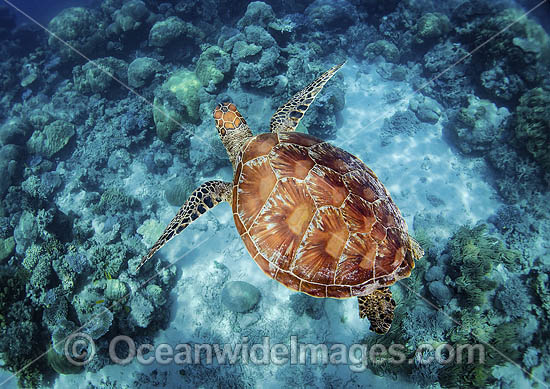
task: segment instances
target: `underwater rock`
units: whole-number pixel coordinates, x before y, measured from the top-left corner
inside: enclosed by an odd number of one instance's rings
[[[471,49],[483,45],[483,49],[478,56],[473,56],[472,59],[481,70],[479,81],[493,96],[509,100],[514,100],[527,88],[538,87],[547,77],[547,70],[550,65],[550,38],[542,26],[525,15],[520,8],[508,8],[497,12],[493,12],[489,15],[469,21],[456,30],[463,42],[469,45]],[[509,85],[510,89],[506,90]]]
[[[439,103],[447,107],[455,107],[466,103],[468,95],[474,93],[474,88],[470,76],[470,60],[468,53],[462,45],[445,40],[447,41],[434,45],[423,57],[426,76],[432,82],[421,81],[414,87],[423,89],[423,94],[428,95],[433,98]]]
[[[528,347],[525,351],[525,352],[523,356],[522,361],[525,367],[530,370],[531,369],[539,365],[540,361],[540,352],[534,347]]]
[[[451,28],[450,22],[447,16],[443,14],[435,12],[436,13],[428,13],[422,16],[417,22],[413,29],[414,31],[414,39],[416,43],[421,44],[432,42],[440,38],[449,32]]]
[[[181,207],[184,203],[189,197],[192,192],[196,187],[192,178],[187,175],[182,175],[184,176],[176,177],[168,181],[164,185],[164,193],[165,197],[169,204],[174,206]]]
[[[61,318],[55,325],[55,327],[52,332],[52,337],[51,341],[53,349],[56,352],[61,355],[63,355],[66,344],[65,343],[68,337],[76,330],[77,330],[77,326],[71,321]],[[70,346],[68,349],[70,350]]]
[[[524,317],[527,315],[531,301],[529,291],[524,282],[516,275],[510,275],[501,285],[496,292],[494,302],[495,307],[502,311],[507,317],[518,318]]]
[[[132,0],[125,3],[120,10],[115,11],[114,16],[114,20],[117,28],[124,32],[136,30],[140,28],[149,15],[149,11],[146,6],[144,2],[140,0]]]
[[[398,111],[389,118],[384,120],[380,134],[382,138],[383,144],[387,144],[389,142],[389,138],[398,135],[412,136],[417,133],[421,124],[413,112],[409,110]]]
[[[129,306],[131,310],[130,312],[130,316],[135,325],[142,328],[147,328],[152,321],[153,317],[154,307],[152,303],[140,293],[134,293],[131,297]]]
[[[137,233],[143,237],[142,241],[147,247],[151,247],[163,233],[165,226],[156,220],[152,219],[148,219],[137,229]]]
[[[4,123],[0,127],[0,145],[12,144],[17,145],[23,145],[30,134],[31,130],[30,126],[20,119],[16,117],[9,119]]]
[[[346,0],[316,0],[308,6],[305,11],[305,14],[312,28],[320,31],[343,30],[354,24],[358,17],[356,8]]]
[[[80,7],[74,7],[72,8],[67,8],[62,11],[49,22],[48,28],[54,35],[49,36],[48,40],[48,44],[58,52],[62,59],[67,60],[84,60],[73,48],[88,56],[96,56],[102,52],[104,37],[103,30],[99,25],[101,21],[96,12]],[[68,47],[65,42],[72,46]],[[57,38],[60,38],[63,42]]]
[[[440,305],[445,305],[449,303],[452,297],[452,293],[450,289],[441,281],[434,281],[429,284],[429,291],[434,297]]]
[[[43,246],[36,246],[34,245],[26,251],[25,256],[24,264],[28,257],[31,256],[36,255],[35,261],[35,265],[30,269],[27,264],[27,269],[31,271],[31,276],[29,282],[29,287],[40,292],[44,292],[51,279],[52,273],[52,268],[51,263],[54,258],[46,252]],[[39,251],[31,249],[37,247]]]
[[[113,300],[119,300],[125,297],[127,293],[127,288],[125,284],[121,281],[117,279],[106,279],[106,285],[104,293],[106,299]]]
[[[345,104],[345,88],[342,87],[341,80],[337,77],[333,84],[323,90],[323,94],[316,99],[316,104],[308,110],[308,113],[300,123],[298,128],[303,127],[307,129],[307,133],[323,139],[331,139],[335,137],[339,124],[338,116],[343,109]]]
[[[439,280],[439,281],[444,279],[445,278],[445,274],[444,270],[442,266],[431,266],[426,272],[424,276],[424,279],[429,282]]]
[[[82,331],[90,335],[94,340],[98,339],[102,336],[107,333],[111,326],[113,319],[113,313],[108,309],[104,306],[97,306],[92,312],[89,316],[87,316],[83,322],[83,326]]]
[[[204,122],[199,128],[198,132],[204,134],[204,135],[199,138],[198,136],[192,136],[189,143],[189,159],[192,166],[200,167],[200,172],[204,175],[208,175],[215,174],[216,170],[224,166],[228,166],[230,163],[225,149],[222,143],[219,139],[218,134],[209,127],[210,123]],[[200,131],[204,129],[204,133]]]
[[[14,236],[16,244],[16,250],[18,254],[23,254],[28,247],[38,238],[39,234],[39,227],[34,214],[30,212],[25,210],[22,214],[20,218],[17,226],[14,231]]]
[[[251,25],[255,25],[263,27],[267,27],[268,25],[276,20],[275,14],[271,6],[261,1],[255,1],[249,3],[247,7],[246,11],[242,18],[237,22],[237,26],[241,28]]]
[[[221,298],[222,303],[230,310],[234,312],[241,313],[247,312],[253,309],[257,304],[260,298],[260,292],[255,286],[243,281],[229,281],[224,287],[222,291]]]
[[[149,45],[156,47],[164,47],[175,40],[178,39],[184,38],[195,41],[200,42],[204,35],[201,31],[191,24],[182,20],[176,16],[172,16],[164,20],[155,23],[151,29],[149,35]]]
[[[103,192],[98,203],[93,204],[91,208],[94,213],[102,215],[108,213],[117,214],[121,214],[131,209],[136,205],[137,201],[134,197],[128,195],[118,187],[110,187]]]
[[[66,264],[70,270],[78,274],[80,274],[89,267],[89,261],[88,256],[84,253],[75,252],[67,253],[63,259]]]
[[[38,68],[33,64],[24,64],[22,70],[20,73],[21,79],[20,85],[24,88],[26,88],[30,85],[38,78],[39,72]]]
[[[270,35],[268,31],[263,28],[259,26],[254,25],[252,26],[247,26],[244,31],[246,37],[246,41],[253,44],[258,45],[265,49],[275,46],[277,46],[275,39]]]
[[[456,138],[456,144],[461,151],[467,154],[486,151],[490,149],[492,145],[499,141],[503,135],[507,120],[510,115],[507,109],[503,107],[497,109],[496,105],[488,100],[480,99],[475,96],[470,96],[468,107],[460,109],[456,116],[453,124],[451,128]]]
[[[388,62],[394,63],[398,63],[400,58],[400,53],[398,48],[393,43],[386,40],[378,40],[378,41],[368,44],[364,52],[364,56],[369,60],[373,60],[377,56],[381,56]]]
[[[261,46],[254,44],[249,44],[244,41],[236,41],[233,46],[231,57],[233,61],[237,63],[243,59],[253,56],[257,54],[262,50]]]
[[[541,88],[534,88],[525,93],[520,99],[518,107],[516,109],[514,127],[515,136],[528,151],[539,165],[547,171],[550,171],[550,103],[550,92]]]
[[[81,67],[77,66],[73,69],[74,79],[74,84],[79,91],[87,93],[99,93],[106,96],[113,85],[120,85],[114,80],[113,76],[125,84],[127,81],[128,65],[123,61],[113,57],[106,57],[95,60],[94,63],[89,62]]]
[[[263,27],[252,25],[245,28],[244,34],[238,34],[229,42],[223,44],[223,49],[227,52],[231,51],[231,56],[234,62],[238,63],[235,73],[235,78],[243,85],[259,89],[274,86],[277,82],[276,77],[279,73],[276,67],[277,61],[280,55],[280,50],[274,38]],[[256,58],[259,54],[260,58]]]
[[[116,149],[113,153],[109,155],[107,162],[107,167],[113,171],[116,172],[124,171],[130,164],[132,162],[130,153],[124,149]]]
[[[421,95],[417,94],[414,98],[409,101],[409,107],[415,114],[418,119],[423,122],[434,124],[438,122],[442,112],[440,105],[433,99],[426,96]]]
[[[452,17],[453,21],[459,22],[463,22],[470,21],[477,18],[477,17],[491,15],[495,13],[495,9],[494,5],[490,3],[483,0],[466,0],[454,9],[452,13]]]
[[[481,85],[494,97],[505,100],[512,100],[523,91],[525,90],[525,84],[518,74],[508,74],[503,68],[504,64],[497,65],[491,69],[482,72],[480,76]]]
[[[5,239],[0,239],[0,264],[6,259],[8,259],[14,251],[15,249],[15,241],[14,237],[10,237]]]
[[[201,82],[203,86],[208,86],[210,82],[216,85],[220,83],[224,80],[224,75],[230,71],[231,67],[231,57],[218,46],[212,46],[202,52],[197,63],[195,71],[197,77]]]
[[[175,73],[156,91],[156,95],[154,101],[154,107],[153,116],[159,138],[165,142],[169,141],[172,134],[180,128],[179,124],[184,122],[195,123],[199,122],[199,108],[200,102],[198,94],[201,84],[194,72],[183,69]]]
[[[402,65],[396,65],[392,63],[384,62],[379,65],[376,70],[379,75],[386,80],[401,81],[405,80],[407,75],[408,71],[406,67]]]
[[[146,165],[149,172],[156,173],[165,173],[169,167],[173,165],[173,157],[171,153],[161,150],[149,153],[145,156],[144,161]]]
[[[167,300],[164,291],[159,285],[153,284],[148,284],[146,288],[147,293],[150,300],[154,305],[156,307],[160,307],[166,304]]]
[[[142,87],[153,79],[155,75],[163,69],[162,65],[155,59],[146,57],[140,57],[131,62],[128,68],[128,74],[127,74],[129,86],[136,88]]]
[[[43,130],[36,130],[26,144],[28,151],[33,154],[38,154],[48,158],[50,158],[64,148],[68,143],[75,133],[74,125],[70,123],[60,120],[56,120],[50,124],[46,125]]]
[[[19,160],[23,153],[20,147],[13,145],[9,144],[0,148],[0,170],[5,174],[0,181],[0,197],[3,197],[5,195],[12,183],[12,179],[16,176],[20,168],[18,160]]]

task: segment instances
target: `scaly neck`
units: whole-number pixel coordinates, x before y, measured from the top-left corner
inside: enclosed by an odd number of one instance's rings
[[[237,158],[239,153],[243,148],[246,142],[254,136],[247,124],[241,123],[238,129],[229,132],[221,139],[226,149],[234,170],[235,170],[236,166]]]

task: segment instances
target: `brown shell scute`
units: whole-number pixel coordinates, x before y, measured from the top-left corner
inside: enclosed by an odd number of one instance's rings
[[[311,170],[306,180],[309,192],[318,207],[331,205],[330,206],[340,207],[347,197],[349,193],[342,179],[341,175],[331,169],[321,165],[316,165]]]
[[[266,202],[264,207],[250,229],[251,238],[261,250],[264,257],[278,267],[287,271],[291,262],[295,257],[299,245],[315,211],[314,203],[308,194],[304,185],[291,178],[286,178],[278,182],[273,194]]]
[[[278,139],[276,134],[266,133],[258,135],[252,142],[249,142],[243,154],[242,158],[242,162],[245,163],[255,158],[269,154],[272,148],[278,143]]]
[[[269,197],[273,189],[277,182],[277,179],[266,157],[256,159],[243,166],[237,188],[237,211],[245,227],[249,228]]]
[[[305,147],[291,144],[279,144],[273,147],[269,155],[271,165],[276,174],[279,178],[288,177],[293,177],[299,179],[305,179],[315,163],[309,156]]]
[[[248,142],[237,162],[232,204],[237,228],[248,250],[265,273],[290,288],[318,297],[343,298],[368,294],[378,288],[390,285],[397,280],[408,276],[415,265],[405,222],[386,190],[374,173],[357,158],[340,149],[309,135],[283,132],[259,135]]]
[[[331,207],[324,207],[317,212],[311,223],[297,252],[294,260],[290,269],[298,277],[306,280],[327,285],[334,284],[335,273],[338,262],[348,238],[348,231],[344,220],[339,209]]]

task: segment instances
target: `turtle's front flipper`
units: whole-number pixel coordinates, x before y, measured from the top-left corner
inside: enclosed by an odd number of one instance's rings
[[[284,132],[291,132],[295,130],[303,116],[318,94],[324,86],[332,77],[344,64],[345,62],[331,68],[302,90],[294,95],[289,101],[280,107],[278,109],[272,117],[270,123],[270,131],[275,133]]]
[[[138,270],[162,247],[175,236],[180,233],[192,222],[204,213],[218,204],[223,201],[231,202],[232,190],[232,184],[221,181],[209,181],[198,187],[180,209],[177,214],[166,228],[161,236],[146,255],[142,259],[137,269]]]
[[[389,331],[394,317],[394,311],[396,304],[392,297],[391,291],[387,287],[375,290],[372,294],[358,297],[359,305],[359,312],[360,318],[367,317],[371,324],[371,330],[379,334],[384,334]]]

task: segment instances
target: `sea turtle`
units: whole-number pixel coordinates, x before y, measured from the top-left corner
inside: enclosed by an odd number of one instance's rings
[[[226,200],[231,205],[237,230],[250,254],[264,272],[290,289],[323,298],[341,298],[358,297],[360,317],[369,319],[373,331],[383,334],[389,330],[394,314],[395,302],[388,287],[398,280],[409,276],[416,260],[423,256],[422,248],[409,236],[405,221],[385,188],[372,170],[356,157],[341,149],[310,135],[294,132],[299,122],[317,95],[328,81],[344,64],[340,64],[331,68],[281,106],[271,118],[270,132],[254,136],[246,122],[233,103],[226,102],[216,105],[213,114],[217,130],[232,163],[234,174],[233,182],[213,181],[204,183],[194,191],[147,254],[141,260],[140,267],[164,245],[207,210]]]

